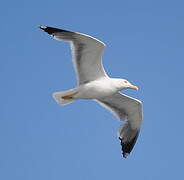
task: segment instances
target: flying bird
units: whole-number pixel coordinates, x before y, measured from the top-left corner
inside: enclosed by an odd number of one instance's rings
[[[118,133],[119,139],[121,143],[122,149],[122,153],[125,158],[129,155],[133,148],[136,142],[139,133],[142,120],[142,103],[138,100],[121,93],[119,92],[129,88],[133,89],[138,90],[137,86],[131,84],[128,80],[124,79],[116,78],[110,78],[105,71],[102,64],[102,56],[105,46],[103,42],[95,38],[88,35],[77,32],[70,31],[46,26],[39,26],[42,30],[53,36],[56,40],[69,42],[71,46],[73,63],[77,78],[77,87],[63,92],[57,92],[53,93],[53,97],[59,105],[65,105],[73,102],[78,99],[89,99],[94,100],[111,112],[120,120],[124,121],[123,125],[119,129]]]

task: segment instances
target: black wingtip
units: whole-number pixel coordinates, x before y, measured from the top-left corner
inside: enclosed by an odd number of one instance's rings
[[[48,32],[47,31],[47,26],[44,26],[40,25],[39,28],[44,31],[48,33],[48,34],[52,34]]]
[[[132,150],[135,144],[139,134],[139,132],[137,132],[137,133],[133,139],[129,142],[123,142],[122,138],[120,136],[119,139],[121,142],[122,149],[122,153],[124,158],[127,158]]]
[[[40,29],[48,33],[49,34],[51,34],[55,32],[53,29],[55,29],[47,26],[40,25],[42,26],[39,26]]]
[[[58,32],[72,32],[70,31],[69,31],[61,29],[51,27],[47,26],[41,26],[43,25],[39,26],[39,28],[43,30],[49,34],[52,34]]]
[[[40,29],[44,30],[48,27],[47,26],[43,26],[41,25],[37,27],[41,28]]]

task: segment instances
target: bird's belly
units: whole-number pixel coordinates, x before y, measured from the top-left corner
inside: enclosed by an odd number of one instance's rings
[[[96,99],[101,98],[107,96],[109,96],[115,93],[116,91],[115,89],[110,86],[104,86],[101,84],[95,83],[97,84],[90,84],[84,85],[80,87],[79,86],[78,92],[74,97],[74,98],[79,99]]]

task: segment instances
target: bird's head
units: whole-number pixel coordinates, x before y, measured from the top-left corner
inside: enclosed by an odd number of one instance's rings
[[[118,89],[118,90],[129,89],[129,88],[132,89],[138,90],[138,87],[130,83],[128,80],[124,79],[116,79],[116,83],[117,81],[116,85]]]

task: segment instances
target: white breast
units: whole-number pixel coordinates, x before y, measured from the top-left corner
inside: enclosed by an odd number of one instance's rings
[[[117,92],[117,90],[113,85],[110,79],[108,78],[103,78],[98,80],[92,81],[90,82],[82,85],[78,87],[78,92],[74,97],[74,98],[79,99],[97,99],[102,97],[109,96]]]

